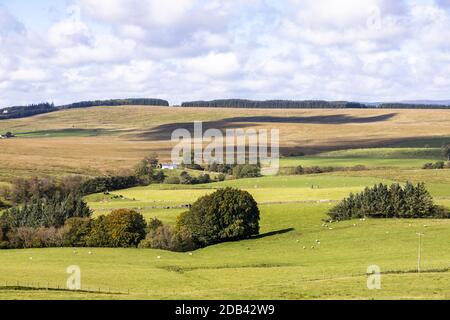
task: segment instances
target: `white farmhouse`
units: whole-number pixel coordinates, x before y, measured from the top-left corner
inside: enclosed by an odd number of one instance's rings
[[[178,169],[178,165],[174,164],[161,164],[160,167],[161,165],[161,169],[166,170],[174,170]]]

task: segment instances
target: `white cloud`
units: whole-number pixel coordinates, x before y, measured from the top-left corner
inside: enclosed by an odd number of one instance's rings
[[[205,56],[197,57],[185,60],[183,64],[186,71],[189,72],[202,74],[207,75],[213,77],[225,77],[230,76],[238,72],[240,67],[238,59],[234,53],[211,53]]]
[[[22,16],[15,17],[0,5],[0,86],[2,93],[0,104],[12,105],[47,100],[58,103],[97,98],[113,98],[133,96],[154,96],[168,99],[175,104],[185,100],[230,97],[250,98],[323,99],[373,100],[448,99],[448,75],[450,71],[450,8],[449,0],[420,1],[360,0],[296,0],[276,1],[254,0],[243,1],[195,0],[73,0],[67,11],[44,32],[33,31]]]

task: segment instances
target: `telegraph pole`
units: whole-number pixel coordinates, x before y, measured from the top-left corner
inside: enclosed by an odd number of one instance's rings
[[[417,233],[417,234],[419,238],[418,255],[418,273],[422,272],[421,271],[421,239],[423,235],[424,237],[424,234],[422,233]]]

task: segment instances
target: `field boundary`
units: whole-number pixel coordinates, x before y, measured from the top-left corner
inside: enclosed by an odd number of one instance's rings
[[[5,285],[0,285],[0,291],[54,291],[72,293],[87,293],[92,294],[115,295],[130,295],[130,290],[124,292],[108,289],[101,288],[95,289],[91,289],[85,288],[87,289],[74,290],[68,289],[63,286],[58,285],[54,285],[49,283],[45,286],[46,285],[40,285],[40,283],[22,283],[19,281],[9,283],[7,282],[2,283]]]

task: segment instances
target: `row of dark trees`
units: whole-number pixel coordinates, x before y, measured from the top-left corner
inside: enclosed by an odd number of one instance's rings
[[[21,226],[11,226],[6,219],[0,219],[0,249],[27,248],[58,247],[136,247],[145,237],[147,233],[147,225],[143,216],[135,211],[126,209],[120,209],[114,211],[107,215],[94,219],[89,216],[80,217],[76,216],[70,217],[65,220],[63,224],[56,224],[48,226],[41,226],[34,224],[25,224]]]
[[[385,109],[450,109],[450,105],[445,105],[425,104],[421,104],[401,103],[383,103],[378,106],[378,108]]]
[[[374,108],[389,109],[450,109],[450,105],[438,105],[420,104],[398,103],[367,104],[363,103],[343,101],[306,100],[302,101],[286,100],[272,100],[260,101],[240,99],[220,99],[222,100],[202,101],[183,102],[181,107],[193,107],[216,108],[297,108],[301,109],[330,108],[354,108],[358,109],[363,108],[370,109]]]
[[[332,101],[332,102],[320,100],[307,100],[303,101],[283,100],[274,100],[258,101],[239,99],[222,99],[224,100],[203,101],[183,102],[181,107],[195,107],[218,108],[366,108],[367,106],[360,103],[341,101]]]
[[[58,107],[60,109],[86,108],[90,107],[101,106],[111,106],[134,105],[157,106],[169,106],[169,102],[165,100],[152,98],[129,98],[127,99],[116,99],[104,100],[86,101],[78,102]]]
[[[70,192],[68,183],[34,179],[26,183],[22,181],[9,195],[15,195],[13,207],[5,211],[0,218],[0,249],[55,247],[129,247],[156,248],[177,251],[187,251],[222,242],[248,238],[259,233],[259,210],[255,201],[248,192],[229,188],[223,189],[199,199],[189,210],[178,217],[176,227],[172,228],[164,225],[156,218],[148,225],[142,215],[134,210],[124,209],[115,210],[108,215],[91,218],[92,212],[86,204],[80,191],[85,182],[72,182]]]
[[[57,111],[62,109],[85,108],[99,106],[110,106],[133,105],[158,106],[169,106],[169,102],[161,99],[147,98],[131,98],[129,99],[116,99],[106,100],[84,101],[61,106],[56,106],[52,103],[47,103],[33,104],[25,106],[17,106],[0,109],[0,120],[8,119],[23,118],[46,113]]]
[[[408,182],[404,187],[399,184],[393,184],[389,186],[382,184],[376,185],[371,188],[367,188],[362,192],[358,194],[352,194],[329,211],[330,218],[335,221],[369,217],[374,218],[450,218],[450,213],[446,208],[435,205],[431,196],[422,182],[416,185]]]
[[[28,117],[36,115],[41,114],[57,111],[58,110],[53,103],[42,103],[38,104],[34,104],[26,106],[17,106],[1,109],[0,110],[0,120],[20,118]]]

